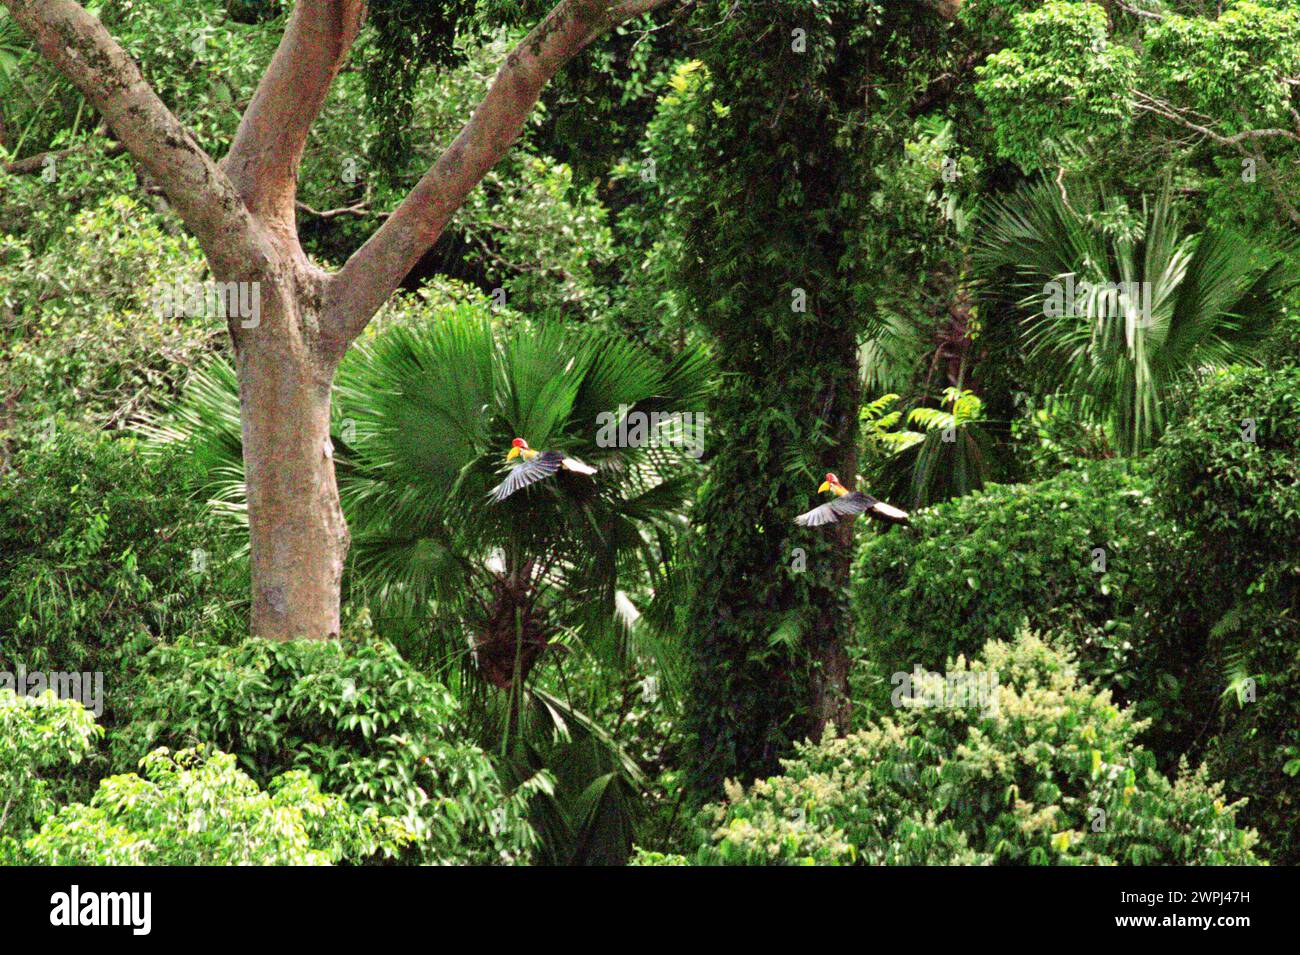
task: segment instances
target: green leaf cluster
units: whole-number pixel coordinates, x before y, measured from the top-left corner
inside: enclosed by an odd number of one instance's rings
[[[237,766],[236,757],[205,746],[173,753],[164,748],[151,752],[141,762],[141,774],[123,774],[103,780],[89,804],[71,803],[49,818],[25,847],[33,865],[326,865],[395,853],[410,838],[400,825],[379,816],[374,809],[356,812],[340,797],[322,794],[305,771],[290,771],[272,780],[265,792]]]
[[[0,687],[0,866],[26,862],[23,845],[26,839],[58,806],[59,771],[79,763],[92,752],[102,731],[88,710],[76,701],[59,699],[51,689],[38,697],[19,696],[7,687]]]
[[[1239,805],[1225,803],[1220,785],[1209,783],[1203,773],[1181,773],[1173,784],[1155,769],[1153,757],[1135,742],[1142,724],[1108,697],[1077,678],[1070,657],[1027,631],[1009,642],[989,641],[974,660],[949,660],[948,674],[997,679],[995,706],[965,708],[907,704],[855,734],[797,746],[795,758],[783,761],[783,772],[744,788],[730,784],[725,802],[708,807],[701,815],[701,842],[692,861],[710,865],[1114,865],[1255,865],[1256,834],[1235,824]],[[672,856],[640,855],[640,864],[681,864]]]
[[[428,864],[510,864],[527,861],[537,839],[526,819],[528,796],[546,781],[542,778],[508,792],[484,751],[464,740],[464,722],[449,692],[407,664],[388,643],[371,640],[276,643],[252,639],[225,648],[183,639],[154,649],[145,661],[148,673],[133,702],[133,721],[115,740],[118,764],[158,746],[186,746],[205,740],[234,755],[228,758],[261,785],[292,770],[306,774],[325,792],[342,797],[351,808],[398,821],[411,837],[403,858]]]

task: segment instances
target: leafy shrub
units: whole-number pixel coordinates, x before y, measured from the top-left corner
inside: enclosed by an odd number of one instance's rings
[[[1086,421],[1065,401],[1056,396],[1038,398],[1028,395],[1020,395],[1017,419],[1010,424],[1010,434],[1024,481],[1030,483],[1051,478],[1065,470],[1089,466],[1088,462],[1108,459],[1114,455],[1105,427]]]
[[[1103,142],[1112,142],[1126,134],[1132,121],[1127,92],[1135,83],[1138,60],[1136,52],[1123,43],[1112,43],[1108,31],[1106,9],[1099,4],[1049,1],[1014,17],[1014,44],[992,55],[977,70],[980,80],[976,87],[996,136],[998,153],[1029,171],[1051,163],[1044,151],[1053,141],[1080,129]]]
[[[1126,864],[1143,865],[1254,864],[1255,833],[1235,826],[1236,805],[1224,805],[1218,784],[1208,785],[1203,773],[1184,774],[1173,784],[1155,770],[1152,756],[1134,743],[1142,724],[1100,692],[1077,680],[1070,658],[1034,635],[1023,633],[1012,643],[989,641],[978,660],[950,662],[949,675],[998,674],[996,705],[984,708],[951,708],[907,702],[894,714],[848,737],[801,745],[780,776],[756,782],[746,791],[732,785],[724,804],[707,807],[702,817],[706,830],[695,861],[705,864]],[[674,864],[674,858],[641,854],[640,864]]]
[[[1199,391],[1185,421],[1167,435],[1155,457],[1155,492],[1168,514],[1191,530],[1202,552],[1216,554],[1216,563],[1236,574],[1251,575],[1274,564],[1294,561],[1300,532],[1300,367],[1274,369],[1243,369],[1219,376]]]
[[[1181,531],[1182,546],[1166,555],[1166,568],[1154,579],[1161,584],[1147,604],[1141,641],[1186,689],[1183,737],[1193,741],[1219,707],[1218,731],[1208,745],[1206,760],[1211,772],[1227,781],[1231,793],[1250,797],[1243,818],[1260,829],[1272,860],[1288,864],[1300,863],[1296,775],[1300,773],[1300,531],[1300,367],[1273,370],[1249,369],[1218,377],[1198,393],[1184,421],[1168,434],[1153,458],[1154,494]]]
[[[237,767],[235,757],[218,751],[191,749],[174,754],[161,748],[142,759],[143,775],[125,774],[103,780],[89,805],[72,803],[50,818],[26,845],[35,865],[320,865],[365,858],[381,851],[390,855],[407,836],[394,820],[384,820],[372,809],[357,814],[341,797],[323,795],[305,771],[293,771],[273,779],[265,793]]]
[[[458,710],[450,693],[406,664],[389,644],[378,642],[271,642],[254,638],[226,648],[183,639],[152,650],[145,663],[149,675],[134,703],[134,721],[118,742],[117,761],[159,745],[183,746],[205,739],[238,756],[243,767],[259,784],[290,770],[308,771],[325,792],[338,794],[355,807],[400,820],[415,838],[410,850],[421,861],[443,863],[489,863],[527,861],[536,837],[525,819],[528,797],[538,780],[508,794],[484,751],[457,738]]]
[[[33,446],[15,458],[16,470],[0,483],[0,661],[6,669],[98,671],[105,672],[107,723],[113,723],[116,703],[138,655],[169,633],[204,631],[221,636],[242,625],[242,615],[229,612],[233,592],[244,592],[239,581],[229,578],[202,508],[180,494],[188,464],[176,454],[145,458],[134,442],[62,429],[49,444]]]
[[[120,428],[136,420],[159,397],[176,388],[185,367],[225,335],[224,320],[187,315],[165,317],[159,313],[155,288],[199,281],[204,277],[204,263],[193,239],[171,234],[164,219],[130,197],[116,196],[82,210],[42,248],[36,248],[37,236],[20,232],[23,238],[0,238],[0,266],[8,278],[0,295],[0,312],[13,316],[0,331],[0,394],[13,395],[24,420],[37,424],[56,414],[81,418],[99,426]]]
[[[631,866],[687,866],[691,863],[682,854],[664,853],[649,851],[641,847],[637,847],[633,856],[627,864]]]
[[[0,688],[0,865],[15,864],[22,860],[21,843],[26,835],[54,810],[53,781],[45,778],[45,770],[79,762],[92,750],[100,731],[88,710],[74,700],[60,700],[51,690],[38,697],[19,696],[7,688]]]
[[[851,588],[856,634],[875,669],[875,685],[867,689],[878,703],[891,672],[910,670],[915,663],[974,653],[987,639],[1011,636],[1026,620],[1032,628],[1058,632],[1079,649],[1086,674],[1121,693],[1132,684],[1130,635],[1132,603],[1149,574],[1148,539],[1156,533],[1156,512],[1144,476],[1115,462],[1104,462],[1033,485],[991,485],[979,492],[913,514],[913,532],[867,536],[854,567]]]
[[[968,653],[985,638],[1010,632],[1022,618],[1038,628],[1053,628],[1078,649],[1084,673],[1135,706],[1137,716],[1151,723],[1142,738],[1169,772],[1183,755],[1204,760],[1211,775],[1226,781],[1231,797],[1250,797],[1241,818],[1264,833],[1264,849],[1274,862],[1300,859],[1295,827],[1295,775],[1300,772],[1300,656],[1300,571],[1295,543],[1300,536],[1300,369],[1243,369],[1214,378],[1194,396],[1180,423],[1167,433],[1148,466],[1127,473],[1114,463],[1100,463],[1027,487],[999,488],[914,515],[918,536],[876,535],[865,544],[856,566],[853,595],[862,652],[873,661],[876,699],[888,673],[948,654]],[[1095,573],[1090,548],[1105,548],[1105,573]]]

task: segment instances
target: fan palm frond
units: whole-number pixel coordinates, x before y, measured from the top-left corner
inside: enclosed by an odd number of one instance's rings
[[[634,447],[601,446],[601,415],[697,413],[709,386],[709,357],[701,349],[687,349],[668,362],[610,333],[552,325],[497,334],[486,317],[457,311],[441,322],[389,328],[353,349],[339,371],[333,425],[340,496],[353,534],[350,585],[373,601],[376,620],[479,619],[490,605],[492,582],[508,578],[551,611],[552,618],[616,657],[627,650],[628,627],[617,611],[616,592],[629,580],[633,589],[644,586],[684,521],[683,512],[693,492],[695,466],[685,447],[647,443]],[[193,374],[179,402],[145,430],[154,444],[187,443],[205,478],[196,492],[231,519],[232,531],[246,528],[238,387],[231,364],[219,359]],[[521,434],[540,447],[561,447],[598,467],[596,481],[552,481],[495,507],[485,504],[485,491],[496,482],[510,438]],[[464,657],[464,644],[454,640],[439,651],[445,656]],[[430,624],[427,632],[445,637],[457,628]]]
[[[549,772],[556,785],[536,788],[537,822],[553,861],[621,861],[630,847],[635,793],[646,781],[613,739],[554,690],[555,679],[529,678],[536,662],[581,652],[602,663],[654,665],[681,657],[664,645],[672,639],[639,619],[634,602],[665,586],[698,472],[690,447],[651,441],[625,447],[602,439],[601,423],[635,414],[697,414],[709,390],[710,356],[694,347],[667,361],[606,331],[551,325],[497,332],[486,314],[452,308],[425,325],[392,325],[353,348],[338,371],[332,428],[340,496],[353,535],[346,581],[353,600],[367,603],[377,629],[454,690],[482,721],[482,740],[501,753],[507,769],[521,781]],[[155,444],[185,443],[206,475],[196,491],[229,516],[232,531],[247,532],[236,372],[222,359],[194,373],[176,406],[146,430]],[[536,447],[564,449],[598,468],[595,479],[546,481],[497,505],[486,503],[513,437],[524,436]],[[677,668],[662,674],[665,687],[679,686]]]
[[[0,10],[0,77],[9,78],[17,75],[21,61],[31,48],[31,43],[5,8]]]
[[[1043,392],[1067,398],[1083,420],[1107,425],[1120,449],[1133,455],[1151,446],[1168,424],[1171,395],[1178,384],[1205,369],[1250,362],[1285,311],[1281,295],[1300,281],[1290,250],[1274,248],[1225,230],[1188,234],[1167,189],[1153,201],[1144,201],[1140,215],[1085,183],[1066,192],[1055,182],[1041,181],[987,207],[980,218],[974,262],[984,284],[1009,283],[1025,316],[1021,330],[1031,365],[1038,369]]]

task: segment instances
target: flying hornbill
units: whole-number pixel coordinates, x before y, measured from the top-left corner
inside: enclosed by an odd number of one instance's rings
[[[847,490],[839,481],[835,473],[827,473],[824,482],[818,487],[818,493],[829,491],[835,495],[832,500],[796,517],[795,523],[802,526],[818,526],[836,522],[844,518],[851,518],[863,512],[890,524],[910,524],[909,517],[906,512],[860,492]]]
[[[553,450],[539,452],[530,448],[524,439],[515,437],[506,458],[508,462],[520,456],[521,462],[514,466],[504,480],[489,492],[489,498],[498,503],[517,491],[538,481],[553,475],[562,468],[573,473],[591,476],[597,473],[595,469],[574,458]]]

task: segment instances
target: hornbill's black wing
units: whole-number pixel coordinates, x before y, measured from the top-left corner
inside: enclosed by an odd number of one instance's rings
[[[891,523],[908,523],[908,513],[860,492],[854,491],[831,500],[795,518],[796,524],[803,526],[819,526],[836,522],[843,518],[851,517],[865,512],[872,516]]]
[[[835,498],[795,518],[796,524],[803,526],[819,526],[839,521],[843,517],[852,516],[866,511],[874,500],[859,492],[854,491]]]
[[[556,451],[544,451],[530,460],[521,462],[512,469],[504,480],[489,492],[489,497],[495,502],[500,502],[519,490],[545,478],[552,476],[561,468],[564,455]]]
[[[838,517],[833,510],[834,501],[830,501],[800,515],[795,518],[795,524],[802,526],[819,526],[837,521]]]
[[[868,495],[864,495],[870,503],[867,509],[869,516],[891,524],[897,524],[910,525],[910,518],[908,512],[873,498]]]

